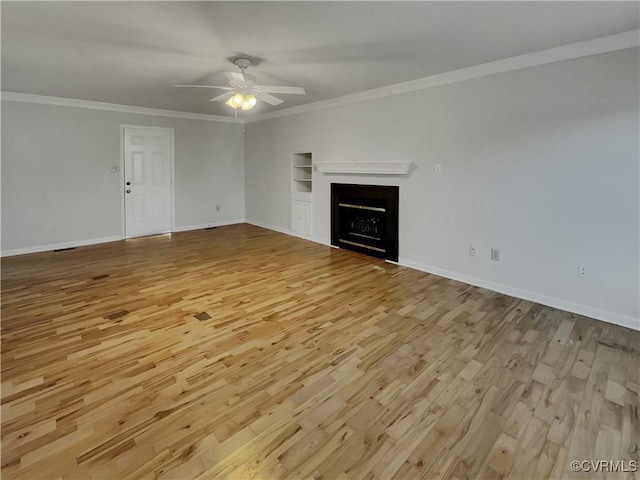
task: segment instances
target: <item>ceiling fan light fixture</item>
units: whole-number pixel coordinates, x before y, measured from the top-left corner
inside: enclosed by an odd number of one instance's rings
[[[230,97],[226,103],[229,106],[235,109],[249,110],[253,109],[257,102],[255,96],[251,94],[244,94],[241,92],[237,92]]]
[[[253,109],[257,102],[257,101],[254,95],[250,94],[244,96],[244,100],[242,106],[242,110],[249,110]]]
[[[230,98],[232,98],[232,102],[235,108],[239,108],[243,106],[244,100],[244,96],[241,92],[237,92]]]

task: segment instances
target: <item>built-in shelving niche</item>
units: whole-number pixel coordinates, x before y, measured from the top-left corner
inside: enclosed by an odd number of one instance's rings
[[[291,156],[291,228],[293,232],[309,236],[313,235],[313,156],[311,152],[294,152]]]
[[[292,198],[297,200],[308,201],[312,201],[313,184],[312,177],[313,169],[312,152],[303,152],[301,153],[293,153],[291,161],[291,186]]]

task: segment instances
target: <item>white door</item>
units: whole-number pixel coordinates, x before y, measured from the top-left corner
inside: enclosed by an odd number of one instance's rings
[[[149,129],[133,127],[124,127],[124,141],[125,237],[132,237],[165,233],[171,231],[172,218],[172,198],[171,131],[167,129]]]

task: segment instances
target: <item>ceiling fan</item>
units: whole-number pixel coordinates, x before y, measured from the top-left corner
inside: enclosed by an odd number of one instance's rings
[[[284,94],[305,95],[305,89],[298,87],[255,85],[256,77],[246,73],[246,69],[251,65],[251,61],[246,58],[236,58],[233,63],[242,71],[238,72],[223,72],[228,79],[229,86],[199,85],[174,85],[178,87],[203,88],[211,88],[224,90],[228,91],[209,100],[213,102],[220,102],[225,101],[225,103],[236,110],[236,117],[238,109],[247,110],[251,110],[256,104],[258,100],[274,106],[283,103],[283,100],[270,94],[273,93]]]

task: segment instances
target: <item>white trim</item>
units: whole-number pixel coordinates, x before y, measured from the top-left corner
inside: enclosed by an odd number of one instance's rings
[[[176,222],[175,205],[176,203],[175,186],[175,131],[173,127],[170,130],[171,154],[171,228],[172,232],[175,228]]]
[[[45,245],[30,247],[7,250],[1,252],[0,256],[5,257],[35,253],[47,252],[60,249],[80,247],[117,241],[128,240],[121,236],[110,236],[98,238]],[[171,232],[158,233],[157,235],[163,235],[180,232],[236,224],[245,223],[245,219],[238,219],[201,224],[178,227]],[[143,238],[147,236],[156,236],[154,235],[146,235],[138,237],[130,237],[130,239],[139,238]]]
[[[245,123],[243,119],[198,113],[177,111],[135,106],[92,101],[59,97],[9,92],[2,91],[1,96],[2,101],[8,101],[40,104],[89,109],[120,112],[127,113],[187,119],[209,121],[228,123],[241,124]]]
[[[640,46],[640,29],[575,43],[499,60],[410,81],[339,97],[275,111],[246,118],[244,123],[251,123],[268,119],[309,112],[336,106],[340,106],[363,101],[420,90],[424,89],[526,68],[631,48]]]
[[[44,252],[67,248],[72,248],[117,241],[123,240],[122,236],[110,236],[106,237],[103,237],[91,239],[76,241],[30,247],[7,250],[1,251],[1,256],[4,257],[27,254]]]
[[[125,125],[120,124],[119,128],[120,142],[120,188],[121,210],[121,234],[123,239],[126,238],[126,223],[125,191],[125,173],[124,169],[125,161],[125,137],[124,133]]]
[[[214,227],[238,224],[245,223],[245,218],[236,219],[220,221],[208,223],[176,227],[173,229],[173,233],[189,231],[204,229]]]
[[[293,200],[312,203],[313,201],[313,192],[291,192],[291,200]]]
[[[400,259],[398,263],[399,265],[483,288],[514,297],[534,302],[540,304],[592,318],[631,329],[640,330],[640,319],[635,318],[603,310],[532,292],[485,280],[404,259]]]
[[[507,295],[596,319],[631,329],[640,330],[640,319],[635,318],[547,296],[472,277],[447,270],[403,259],[399,259],[398,265],[447,278],[483,288]],[[238,219],[233,220],[178,227],[173,232],[181,232],[234,224],[245,223],[307,240],[330,247],[336,248],[327,240],[312,236],[303,235],[284,228],[277,227],[252,220]],[[2,251],[0,256],[4,257],[51,251],[59,249],[78,247],[124,240],[119,236],[111,236],[98,238]]]
[[[174,128],[169,127],[146,126],[126,124],[120,124],[120,147],[121,195],[121,200],[122,238],[134,238],[126,235],[126,209],[125,202],[126,200],[124,191],[125,189],[125,147],[124,143],[125,135],[124,131],[128,128],[133,129],[155,130],[168,131],[170,135],[170,155],[171,185],[171,215],[170,228],[169,232],[174,231],[175,225],[175,167]],[[157,232],[158,235],[163,232]]]
[[[8,101],[43,104],[129,113],[239,124],[246,124],[273,118],[281,117],[364,101],[387,96],[400,94],[516,70],[632,48],[640,47],[640,29],[629,31],[521,55],[498,60],[414,80],[335,98],[283,109],[250,117],[238,118],[213,115],[116,104],[59,97],[9,92],[2,92],[1,97],[3,101]]]
[[[405,161],[367,162],[353,161],[355,162],[318,162],[314,164],[320,172],[327,174],[342,174],[387,175],[403,175],[408,173],[411,162]]]
[[[245,223],[281,233],[299,238],[310,241],[327,246],[332,246],[328,240],[321,239],[315,236],[311,236],[292,231],[293,230],[278,227],[260,222],[255,221],[247,219]]]
[[[398,263],[387,261],[394,264],[451,279],[514,297],[592,318],[623,327],[640,331],[640,319],[607,311],[528,291],[469,276],[400,258]],[[310,241],[334,248],[339,248],[330,244],[330,241],[299,234],[290,230],[247,219],[246,223]]]

